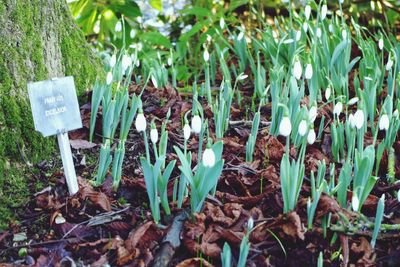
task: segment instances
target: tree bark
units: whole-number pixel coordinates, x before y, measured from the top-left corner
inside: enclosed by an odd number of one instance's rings
[[[27,166],[26,163],[33,163],[43,159],[54,151],[54,138],[43,138],[35,132],[27,93],[27,83],[31,81],[45,80],[53,77],[74,76],[76,87],[79,95],[88,90],[98,74],[102,73],[100,62],[93,54],[82,33],[74,23],[67,4],[65,0],[0,0],[0,7],[0,161],[0,214],[5,206],[9,206],[7,197],[24,190],[24,178],[21,166]],[[0,228],[2,219],[0,215]]]

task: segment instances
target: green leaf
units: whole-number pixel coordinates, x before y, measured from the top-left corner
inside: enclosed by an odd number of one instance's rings
[[[149,2],[152,7],[160,11],[162,11],[162,1],[160,0],[150,0]]]
[[[153,31],[151,32],[147,32],[142,34],[141,37],[144,40],[154,45],[163,46],[166,48],[172,48],[172,45],[169,39],[158,32]]]

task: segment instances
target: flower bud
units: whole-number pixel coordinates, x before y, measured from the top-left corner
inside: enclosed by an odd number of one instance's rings
[[[328,5],[324,4],[321,9],[321,19],[322,21],[326,18],[328,9],[327,10],[327,6]]]
[[[341,103],[340,101],[336,103],[334,107],[333,113],[334,115],[339,116],[342,111],[343,107],[342,101]]]
[[[381,130],[385,130],[386,132],[389,128],[389,124],[390,124],[388,115],[386,113],[382,115],[379,121],[379,129]]]
[[[192,117],[191,124],[192,131],[196,134],[199,134],[201,130],[202,124],[202,123],[201,119],[199,115],[196,115]]]
[[[301,64],[299,60],[296,60],[293,67],[293,72],[292,70],[294,77],[298,80],[300,80],[302,73],[302,68]]]
[[[378,42],[378,46],[380,50],[383,50],[384,44],[383,40],[381,37]]]
[[[358,130],[362,128],[364,124],[364,114],[363,110],[359,109],[358,109],[354,115],[355,125]]]
[[[279,126],[279,131],[280,135],[284,136],[286,137],[290,135],[292,127],[291,124],[291,122],[288,116],[285,115],[282,119]]]
[[[300,136],[304,136],[306,133],[308,129],[307,121],[306,120],[302,120],[299,124],[298,132]]]
[[[108,72],[106,77],[106,81],[107,85],[110,85],[111,84],[113,80],[113,76],[112,72]]]
[[[136,118],[135,123],[136,130],[139,132],[144,132],[146,129],[146,125],[147,125],[145,117],[143,113],[143,110],[139,110],[139,112]]]
[[[150,138],[153,144],[156,144],[158,140],[158,132],[156,127],[155,129],[155,125],[153,126],[152,124],[152,127],[150,131]]]
[[[354,212],[358,211],[359,207],[359,200],[356,194],[354,193],[353,192],[352,201],[352,207],[353,211],[356,211]]]
[[[215,155],[213,151],[210,147],[207,147],[204,152],[203,155],[202,159],[203,163],[204,166],[207,167],[211,168],[212,167],[215,165]]]
[[[312,129],[310,129],[307,136],[307,140],[308,144],[312,145],[315,142],[316,138],[316,134],[314,130]]]
[[[311,7],[308,5],[306,5],[305,10],[305,16],[306,20],[309,20],[311,12]]]
[[[311,64],[310,63],[306,65],[305,74],[305,79],[311,79],[313,75],[313,69]]]
[[[184,128],[183,126],[184,139],[187,140],[190,138],[191,130],[191,129],[188,123],[185,123]]]

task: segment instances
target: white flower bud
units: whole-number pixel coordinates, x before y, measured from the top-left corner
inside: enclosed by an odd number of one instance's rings
[[[118,21],[115,26],[115,32],[121,32],[122,28],[122,26],[121,21]]]
[[[122,71],[123,73],[130,67],[132,62],[129,56],[125,55],[123,55],[122,60]]]
[[[317,28],[316,32],[316,36],[319,38],[321,38],[322,34],[321,28]]]
[[[352,207],[353,211],[356,211],[354,212],[358,211],[359,207],[359,200],[356,194],[354,193],[353,192],[352,201]]]
[[[324,20],[326,18],[328,9],[327,10],[327,6],[328,5],[324,4],[321,9],[321,20]]]
[[[243,39],[244,35],[245,34],[241,31],[237,37],[237,41],[239,41]]]
[[[316,106],[312,106],[309,111],[308,115],[309,119],[309,120],[312,124],[315,120],[317,116],[317,108]]]
[[[108,72],[106,77],[106,81],[107,85],[110,85],[111,84],[113,80],[113,76],[112,72]]]
[[[332,88],[328,87],[327,88],[325,91],[325,99],[328,101],[330,99],[331,93],[331,89]]]
[[[388,60],[386,65],[386,69],[387,71],[391,70],[392,67],[394,62],[393,61],[390,56],[389,54]]]
[[[347,39],[347,32],[344,28],[342,31],[342,36],[343,40]]]
[[[158,132],[156,128],[152,128],[150,131],[150,138],[153,144],[156,144],[158,140]]]
[[[334,115],[339,116],[342,111],[343,107],[342,101],[341,103],[340,101],[336,103],[334,107],[333,113]]]
[[[171,66],[172,64],[172,57],[168,57],[167,62],[168,66]]]
[[[203,58],[205,62],[208,62],[210,57],[209,53],[207,49],[205,49],[203,54]]]
[[[308,26],[307,22],[304,22],[303,25],[303,29],[305,33],[306,31],[306,34],[308,30]]]
[[[254,225],[254,221],[252,217],[250,215],[249,221],[248,219],[247,227],[249,230],[253,229]]]
[[[135,123],[136,130],[139,132],[144,132],[146,129],[146,125],[147,125],[145,117],[143,113],[141,112],[139,112],[136,118]]]
[[[133,28],[130,32],[130,38],[133,39],[136,35],[137,31],[134,29]]]
[[[382,130],[383,130],[387,131],[389,128],[389,124],[390,124],[388,115],[387,114],[383,114],[380,119],[379,122],[379,129]]]
[[[184,128],[183,126],[184,139],[187,140],[190,138],[191,130],[191,129],[188,123],[185,123]]]
[[[223,29],[224,29],[225,25],[225,21],[224,18],[221,17],[220,21],[219,22],[220,28]]]
[[[62,216],[63,215],[59,213],[56,217],[55,220],[55,224],[62,224],[66,222],[66,219]]]
[[[355,125],[358,130],[362,128],[364,124],[364,114],[363,110],[359,109],[358,109],[354,115]]]
[[[400,188],[397,193],[397,199],[399,203],[400,201]]]
[[[298,130],[298,134],[303,137],[306,133],[308,129],[307,121],[306,120],[302,120],[299,124]]]
[[[313,69],[311,64],[310,63],[306,65],[305,74],[305,79],[311,79],[313,75]]]
[[[301,64],[299,60],[296,60],[294,64],[292,72],[294,76],[297,80],[300,80],[302,73],[302,68]]]
[[[311,12],[311,7],[308,5],[306,5],[305,10],[305,16],[306,20],[309,20]]]
[[[115,66],[116,62],[116,56],[117,55],[113,54],[110,60],[110,67],[113,68]]]
[[[310,129],[307,136],[307,140],[308,144],[312,145],[315,142],[316,138],[316,134],[314,130],[312,129]]]
[[[296,41],[299,41],[301,38],[301,30],[298,30],[296,33]]]
[[[212,149],[210,148],[206,148],[203,154],[202,160],[205,167],[210,167],[210,168],[214,166],[215,164],[215,155]]]
[[[397,108],[393,113],[393,117],[398,118],[399,116],[399,112]]]
[[[333,32],[334,28],[333,30],[333,25],[331,24],[329,24],[328,29],[330,33],[334,33]]]
[[[199,115],[196,115],[192,117],[191,124],[192,131],[196,134],[199,134],[201,130],[202,124],[202,123],[201,119]]]
[[[348,101],[348,105],[352,105],[358,102],[359,98],[358,97],[354,97],[352,98]]]
[[[353,128],[354,130],[355,126],[355,119],[353,114],[350,114],[348,118],[348,120],[350,124],[351,128]]]
[[[280,135],[284,136],[286,137],[290,135],[291,131],[292,128],[290,119],[286,116],[284,116],[281,121],[279,127],[279,131]]]
[[[378,42],[378,46],[380,50],[383,50],[384,44],[383,40],[381,37]]]

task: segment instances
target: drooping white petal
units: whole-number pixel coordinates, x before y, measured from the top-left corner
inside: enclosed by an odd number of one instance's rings
[[[308,144],[312,145],[315,142],[316,138],[316,134],[314,130],[312,129],[310,129],[307,136],[307,140]]]
[[[301,64],[299,60],[296,60],[293,67],[293,71],[292,71],[295,78],[298,80],[301,78],[302,74],[302,68]]]
[[[156,128],[152,128],[154,129],[151,129],[150,134],[150,136],[152,143],[156,144],[158,140],[158,132]]]
[[[355,123],[355,125],[358,130],[362,128],[364,124],[364,114],[363,110],[358,109],[354,115]]]
[[[290,135],[291,131],[292,128],[290,119],[286,116],[284,116],[281,121],[279,127],[279,131],[280,135],[284,136],[286,137]]]
[[[333,113],[334,115],[339,116],[342,111],[343,107],[342,101],[341,103],[340,101],[336,103],[334,107]]]
[[[121,32],[122,28],[122,26],[121,21],[118,21],[115,26],[115,32]]]
[[[378,46],[380,50],[383,50],[384,44],[383,40],[381,37],[378,42]]]
[[[331,89],[332,88],[328,87],[327,88],[325,91],[325,99],[328,101],[330,99],[331,93]]]
[[[327,10],[327,6],[328,5],[324,4],[321,9],[321,20],[324,20],[326,18],[328,9]]]
[[[310,123],[313,123],[315,120],[317,116],[317,108],[316,106],[312,106],[310,109],[308,114]]]
[[[135,127],[138,132],[144,132],[146,129],[146,125],[147,125],[145,117],[143,113],[138,113],[138,114],[135,121]]]
[[[203,54],[203,58],[205,62],[208,62],[210,57],[209,53],[207,49],[205,49]]]
[[[205,167],[210,167],[210,168],[214,166],[215,164],[215,155],[212,149],[210,148],[206,148],[203,154],[202,160]]]
[[[192,131],[196,134],[199,134],[201,130],[202,124],[201,119],[199,115],[196,115],[192,117],[191,123],[191,127]]]
[[[305,16],[306,20],[309,20],[311,12],[311,7],[308,5],[306,5],[305,10]]]
[[[304,136],[306,133],[308,129],[307,121],[306,120],[302,120],[299,125],[298,130],[298,132],[300,136]]]
[[[106,81],[107,85],[110,85],[111,84],[113,80],[113,76],[112,72],[108,72],[106,77]]]
[[[390,124],[389,118],[387,114],[383,114],[380,119],[379,122],[379,129],[382,130],[386,130],[386,132],[389,128],[389,124]]]
[[[190,138],[191,130],[191,129],[188,123],[186,123],[183,128],[184,138],[186,140],[188,140]]]
[[[313,69],[311,64],[310,63],[306,65],[305,74],[305,79],[311,79],[313,75]]]

